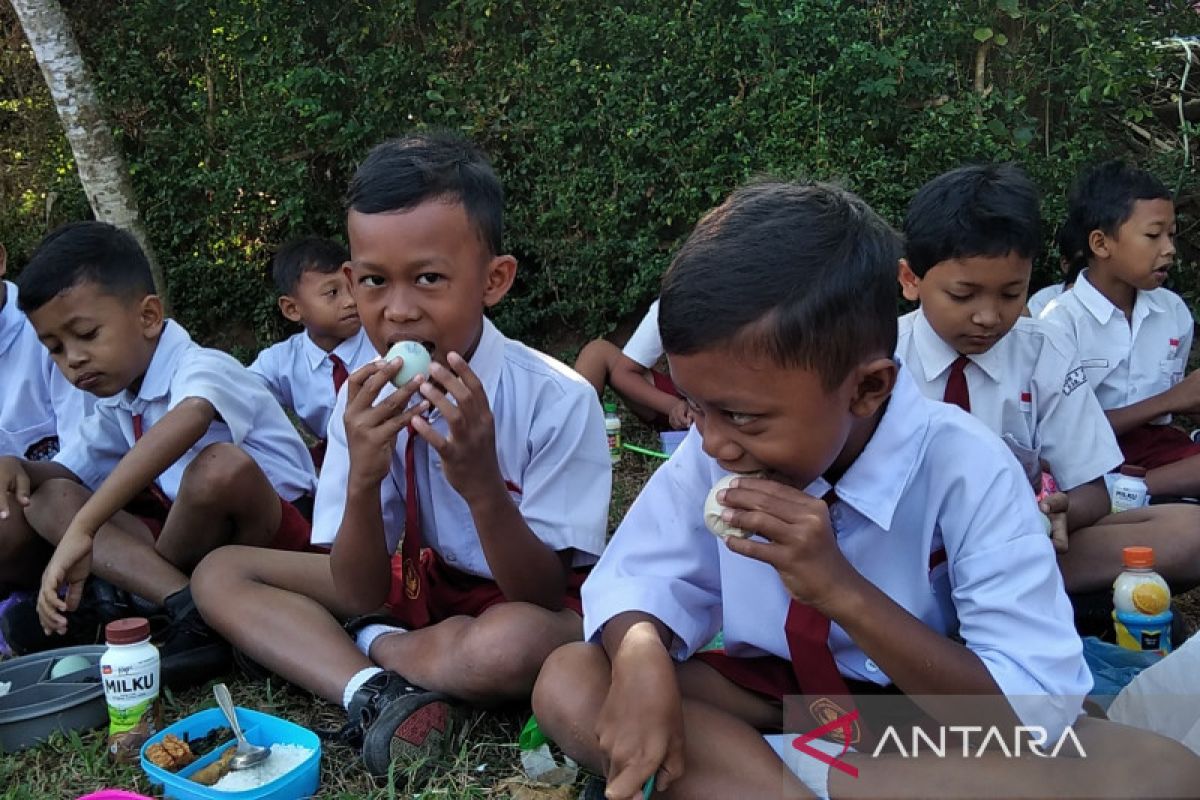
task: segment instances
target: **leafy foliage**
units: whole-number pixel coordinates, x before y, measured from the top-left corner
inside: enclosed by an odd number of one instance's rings
[[[841,180],[896,222],[919,183],[965,161],[1011,159],[1023,162],[1045,192],[1046,219],[1060,218],[1069,179],[1086,163],[1115,154],[1140,160],[1181,188],[1181,210],[1192,212],[1195,179],[1183,158],[1170,93],[1178,84],[1182,54],[1153,48],[1154,39],[1198,32],[1200,19],[1180,1],[1152,5],[1111,0],[1053,4],[864,0],[716,0],[667,4],[645,0],[601,4],[546,0],[421,2],[209,0],[91,0],[67,6],[129,161],[148,227],[166,269],[179,316],[204,339],[244,349],[277,337],[277,314],[264,276],[272,247],[296,233],[341,234],[341,194],[355,164],[375,142],[420,124],[461,128],[490,151],[509,193],[507,245],[523,263],[516,290],[497,312],[506,331],[544,345],[554,336],[595,336],[648,302],[676,244],[700,215],[742,181],[761,172]],[[0,89],[0,148],[22,153],[1,177],[0,230],[18,262],[46,226],[81,213],[81,193],[71,183],[69,151],[51,129],[45,100],[30,100],[29,64],[14,64],[19,87],[5,73]],[[1049,254],[1037,267],[1044,283],[1057,271]],[[2,10],[3,33],[13,39],[11,10]],[[61,198],[48,216],[43,198],[50,191]]]

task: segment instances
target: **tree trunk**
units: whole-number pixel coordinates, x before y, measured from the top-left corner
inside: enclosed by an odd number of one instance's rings
[[[169,311],[169,301],[162,269],[155,257],[139,215],[136,199],[124,160],[117,148],[99,101],[93,82],[67,18],[58,0],[10,0],[45,79],[72,150],[80,180],[96,218],[128,231],[136,238],[149,259],[156,289]]]

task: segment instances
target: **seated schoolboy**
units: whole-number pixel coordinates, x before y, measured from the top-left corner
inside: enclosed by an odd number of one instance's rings
[[[194,666],[199,648],[216,659],[221,649],[191,603],[188,574],[210,549],[231,542],[286,548],[306,547],[309,525],[301,510],[316,489],[313,465],[301,438],[270,394],[232,356],[196,345],[180,325],[164,318],[144,253],[130,234],[100,221],[66,224],[45,239],[19,277],[19,304],[60,370],[75,386],[100,398],[82,431],[50,463],[0,457],[0,512],[20,505],[32,529],[55,548],[43,573],[36,604],[37,626],[22,606],[5,615],[9,644],[26,650],[59,643],[52,634],[66,634],[85,579],[91,573],[164,609],[170,622],[159,644],[165,673],[170,674],[175,654]],[[146,498],[137,516],[122,509],[141,495]]]
[[[1120,743],[1155,752],[1173,766],[1149,776],[1133,768],[1124,780],[1156,782],[1138,791],[1174,790],[1198,778],[1196,761],[1178,745],[1144,733],[1146,744],[1105,723],[1076,723],[1076,733],[1105,761],[991,756],[968,761],[950,750],[940,759],[873,757],[866,729],[850,717],[851,685],[863,712],[866,691],[896,691],[942,726],[994,721],[1012,736],[1015,723],[1044,726],[1052,742],[1075,720],[1090,682],[1054,558],[1025,475],[1001,440],[960,409],[925,398],[896,361],[895,277],[900,251],[899,238],[865,203],[841,189],[819,184],[763,183],[741,189],[702,219],[665,274],[659,322],[673,378],[693,406],[697,428],[651,477],[584,586],[586,643],[569,644],[547,659],[532,700],[541,727],[568,755],[608,777],[607,798],[637,798],[650,777],[671,797],[994,797],[1000,788],[1026,798],[1063,788],[1112,788]],[[782,697],[804,694],[787,708],[812,719],[793,719],[785,730],[809,731],[840,718],[860,752],[843,754],[842,744],[816,745],[858,772],[856,778],[796,749],[793,736],[761,736],[785,725]],[[721,521],[754,534],[721,542],[706,529],[704,507],[713,482],[731,473],[740,476],[718,496]],[[938,695],[974,695],[990,706],[976,715]],[[696,654],[723,623],[724,654]]]
[[[1200,506],[1162,505],[1114,515],[1103,475],[1121,465],[1122,454],[1076,356],[1074,344],[1059,329],[1022,315],[1034,257],[1041,245],[1038,190],[1022,170],[1013,165],[965,166],[936,177],[916,192],[903,223],[907,258],[900,263],[899,278],[905,298],[920,302],[920,308],[900,319],[897,354],[924,395],[960,405],[1006,441],[1038,489],[1044,464],[1060,490],[1041,499],[1042,508],[1055,522],[1054,538],[1068,593],[1108,588],[1122,568],[1121,548],[1131,545],[1152,545],[1174,588],[1181,591],[1200,582]]]
[[[1173,414],[1200,413],[1200,374],[1185,376],[1195,323],[1191,311],[1178,295],[1163,287],[1175,257],[1175,212],[1171,194],[1161,182],[1144,170],[1112,160],[1085,172],[1071,191],[1068,213],[1086,232],[1087,249],[1077,259],[1081,270],[1072,289],[1048,305],[1039,318],[1064,330],[1077,348],[1081,365],[1113,429],[1127,463],[1147,468],[1146,483],[1151,495],[1200,496],[1200,446],[1171,424]]]
[[[285,243],[273,258],[272,276],[279,293],[279,307],[285,319],[303,326],[304,330],[260,352],[248,369],[262,378],[267,387],[285,409],[292,411],[310,435],[322,443],[313,448],[314,461],[320,466],[329,419],[338,392],[350,373],[377,356],[364,334],[343,267],[350,254],[337,242],[317,237],[304,237]]]
[[[503,190],[487,159],[475,146],[451,133],[423,133],[379,144],[360,165],[349,187],[347,220],[351,257],[347,270],[364,328],[378,354],[404,339],[424,343],[433,358],[430,368],[396,389],[389,384],[403,366],[402,360],[371,362],[351,375],[334,411],[314,515],[313,543],[332,545],[331,554],[272,553],[227,547],[207,557],[195,576],[196,597],[206,620],[257,663],[348,710],[347,737],[359,740],[369,772],[385,776],[392,761],[418,757],[445,742],[450,697],[480,705],[527,698],[543,660],[556,646],[580,638],[579,568],[594,563],[604,544],[611,468],[600,409],[589,386],[567,367],[501,334],[483,313],[508,293],[517,264],[501,247]],[[383,621],[368,617],[342,628],[343,621],[383,609]]]
[[[16,285],[4,280],[0,285],[0,374],[4,375],[4,387],[0,395],[0,455],[13,455],[35,461],[49,460],[57,453],[63,440],[77,432],[93,403],[93,398],[70,384],[57,369],[25,316],[18,307]],[[34,589],[45,559],[45,546],[28,527],[20,506],[11,509],[9,516],[0,519],[0,598],[11,589]],[[6,274],[6,250],[0,244],[0,279]],[[20,527],[20,532],[6,534],[7,527]]]
[[[669,375],[655,368],[664,355],[658,328],[658,302],[656,298],[624,347],[620,348],[605,339],[594,340],[585,345],[573,366],[602,397],[606,385],[610,385],[631,411],[644,422],[663,429],[687,429],[692,423],[692,415],[687,403],[677,392]]]

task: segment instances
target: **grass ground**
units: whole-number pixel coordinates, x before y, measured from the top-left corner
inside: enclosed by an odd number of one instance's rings
[[[569,800],[577,796],[583,777],[574,786],[549,789],[526,783],[522,777],[517,740],[529,712],[526,707],[490,713],[475,713],[459,728],[452,751],[436,766],[436,776],[419,789],[378,785],[366,775],[357,752],[341,745],[326,745],[322,755],[321,789],[316,797],[326,800],[460,799],[511,798],[518,800]],[[74,798],[104,787],[119,787],[157,797],[138,766],[112,766],[105,756],[105,731],[55,736],[39,746],[19,754],[0,757],[0,799],[9,800]],[[315,729],[337,729],[344,721],[343,711],[294,687],[272,681],[255,682],[233,674],[227,680],[237,705],[261,710]],[[610,529],[615,525],[661,460],[626,451],[614,471],[613,499],[610,512]],[[210,686],[164,696],[164,719],[168,724],[214,704]],[[626,441],[657,450],[659,441],[654,431],[627,417],[622,420]],[[1175,598],[1190,631],[1200,627],[1200,590]]]

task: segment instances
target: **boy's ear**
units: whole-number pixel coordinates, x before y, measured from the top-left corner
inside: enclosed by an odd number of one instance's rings
[[[1111,253],[1110,244],[1110,238],[1101,229],[1094,229],[1089,234],[1088,238],[1089,256],[1101,258],[1105,258],[1109,257]]]
[[[894,389],[898,373],[898,366],[892,358],[880,357],[864,363],[855,369],[855,390],[851,399],[850,412],[859,418],[867,418],[876,413],[884,404]]]
[[[2,244],[0,244],[0,279],[6,275],[6,250]]]
[[[898,278],[904,298],[911,302],[915,302],[919,300],[919,287],[922,280],[912,270],[907,260],[902,258],[899,262],[898,269]]]
[[[301,314],[294,298],[289,295],[281,295],[278,300],[278,304],[282,315],[288,320],[294,323],[301,323]]]
[[[508,255],[501,255],[491,258],[486,267],[483,301],[484,308],[490,308],[499,302],[511,288],[514,281],[517,268],[517,263],[515,257]]]
[[[148,294],[140,301],[138,310],[140,323],[145,339],[155,339],[159,337],[164,326],[164,318],[162,302],[159,296],[155,294]]]

